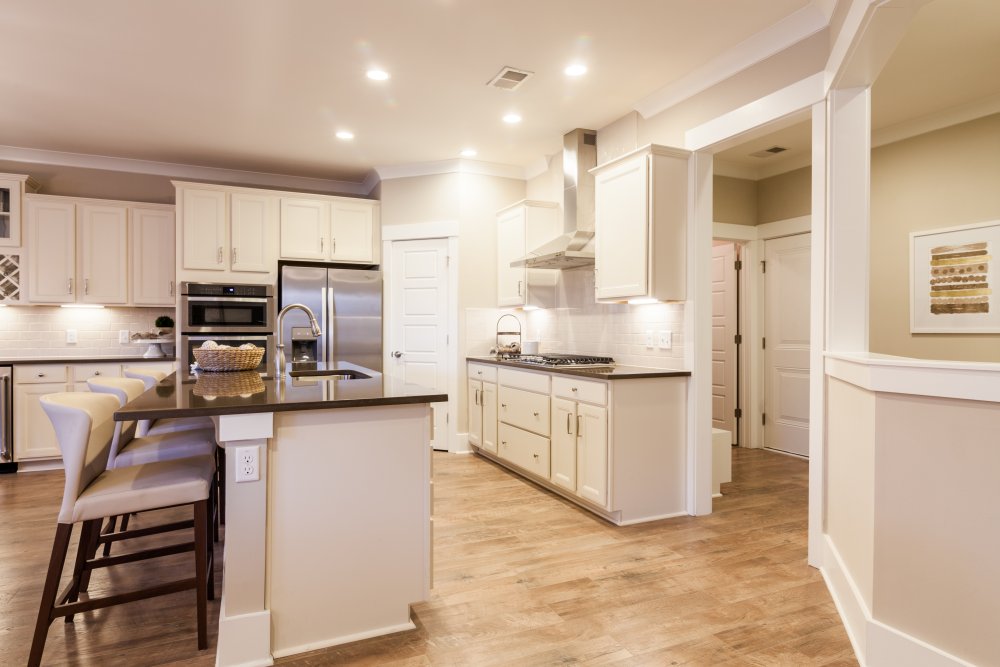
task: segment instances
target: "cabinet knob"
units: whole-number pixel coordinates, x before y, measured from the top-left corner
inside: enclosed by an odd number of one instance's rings
[[[501,443],[503,446],[507,446],[508,445],[507,441],[501,441]]]
[[[534,413],[533,411],[533,416],[537,417],[539,416],[539,412],[535,411]]]
[[[501,408],[505,409],[507,408],[507,404],[501,404]]]
[[[101,374],[101,372],[99,371],[95,371],[94,374],[94,376],[100,376]]]
[[[536,460],[540,459],[539,458],[539,454],[535,453],[537,454],[533,454],[533,458]]]
[[[37,377],[41,378],[46,376],[46,374],[44,373],[39,373],[38,372]]]

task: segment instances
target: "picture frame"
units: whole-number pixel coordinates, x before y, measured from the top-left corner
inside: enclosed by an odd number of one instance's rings
[[[910,233],[910,333],[1000,333],[1000,224],[1000,220]]]

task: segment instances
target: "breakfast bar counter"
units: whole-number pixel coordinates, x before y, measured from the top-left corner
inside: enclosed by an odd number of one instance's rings
[[[279,380],[248,373],[202,373],[198,378],[176,375],[167,378],[115,413],[117,421],[208,415],[216,422],[218,443],[226,449],[226,515],[223,578],[216,665],[269,665],[277,658],[415,627],[410,618],[410,605],[429,598],[431,569],[431,403],[448,400],[446,395],[358,366],[339,364]]]

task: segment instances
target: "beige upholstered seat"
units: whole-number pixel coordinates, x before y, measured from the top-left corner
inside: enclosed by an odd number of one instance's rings
[[[187,418],[149,420],[142,420],[138,422],[136,434],[141,437],[149,435],[157,435],[167,433],[179,432],[209,428],[214,429],[214,424],[210,417],[191,417]],[[146,390],[151,389],[169,374],[160,371],[130,367],[123,370],[126,378],[142,380]]]
[[[70,621],[76,613],[184,590],[197,589],[198,649],[207,649],[207,599],[214,596],[212,557],[209,551],[212,508],[211,501],[215,470],[212,456],[195,457],[107,470],[115,433],[120,433],[120,423],[113,422],[113,413],[121,406],[118,397],[99,393],[75,392],[50,394],[40,397],[41,406],[52,422],[63,456],[65,483],[54,542],[28,662],[29,667],[40,665],[49,624],[56,618],[65,617]],[[92,569],[190,551],[191,543],[152,548],[110,558],[94,558],[101,539],[124,540],[136,536],[176,530],[184,525],[170,524],[102,538],[100,534],[101,519],[112,515],[156,509],[193,503],[193,521],[185,525],[194,527],[195,576],[137,591],[77,602]],[[56,594],[75,522],[83,523],[72,579],[62,596]]]

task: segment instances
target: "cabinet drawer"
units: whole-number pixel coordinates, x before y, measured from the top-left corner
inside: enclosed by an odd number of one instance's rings
[[[501,423],[499,427],[499,440],[498,455],[513,464],[542,478],[548,479],[550,474],[550,443],[549,439],[523,430],[510,425]]]
[[[606,383],[578,379],[573,377],[561,376],[553,376],[552,381],[552,393],[557,396],[599,405],[607,405],[607,387]]]
[[[549,393],[550,383],[550,378],[548,374],[542,373],[536,373],[505,368],[500,368],[498,372],[499,384],[535,392],[540,393]]]
[[[550,400],[548,394],[540,394],[504,386],[500,386],[498,392],[499,408],[498,412],[499,420],[518,427],[547,437],[550,432]]]
[[[469,363],[468,366],[468,376],[471,378],[494,383],[497,381],[497,367],[490,365]]]
[[[16,365],[14,368],[14,383],[19,384],[56,383],[67,381],[67,367],[63,365],[53,364],[43,364],[38,365]]]
[[[73,366],[74,382],[86,382],[88,379],[96,377],[121,377],[121,366],[118,364],[81,364]]]

